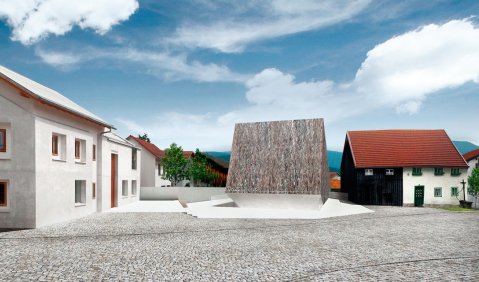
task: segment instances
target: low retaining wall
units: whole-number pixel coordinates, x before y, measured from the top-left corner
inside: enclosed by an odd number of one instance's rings
[[[224,187],[140,187],[140,200],[178,200],[181,202],[187,203],[204,201],[208,201],[214,198],[218,199],[219,198],[227,197]]]

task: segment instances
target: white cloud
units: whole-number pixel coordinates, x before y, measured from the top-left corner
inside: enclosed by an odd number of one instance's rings
[[[429,95],[441,89],[457,87],[467,82],[479,83],[479,30],[469,18],[462,20],[454,20],[441,25],[431,24],[393,38],[377,46],[368,52],[366,60],[362,64],[356,75],[354,86],[356,90],[372,99],[377,99],[380,103],[398,105],[398,111],[414,112],[418,110],[421,102]]]
[[[173,81],[182,80],[191,80],[201,82],[245,82],[249,77],[249,75],[234,73],[227,66],[210,63],[206,64],[193,60],[188,60],[186,54],[174,55],[164,52],[157,52],[147,51],[130,48],[106,49],[101,49],[87,48],[82,51],[79,50],[70,52],[46,50],[37,47],[36,53],[44,62],[53,66],[61,68],[72,68],[80,64],[96,61],[100,59],[108,61],[113,66],[126,63],[131,63],[142,66],[141,70],[147,73],[164,79]]]
[[[76,25],[83,29],[89,28],[100,34],[104,34],[110,30],[112,26],[117,24],[122,21],[126,20],[138,9],[139,5],[137,0],[85,0],[77,1],[51,0],[24,0],[20,1],[8,0],[0,1],[0,18],[5,19],[8,25],[13,29],[11,40],[19,41],[23,44],[28,45],[36,42],[50,34],[58,35],[62,35],[68,32]]]
[[[152,124],[148,126],[148,132],[160,132],[168,137],[172,131],[174,139],[181,144],[189,144],[190,140],[205,140],[200,144],[210,148],[228,148],[231,144],[232,134],[234,123],[239,122],[292,119],[323,117],[328,125],[354,117],[364,116],[378,110],[389,109],[393,112],[413,114],[418,112],[426,98],[440,90],[456,88],[468,82],[479,83],[479,29],[468,19],[451,21],[442,25],[429,25],[392,38],[370,50],[353,80],[346,83],[336,83],[332,81],[316,81],[298,82],[293,75],[282,72],[276,69],[266,69],[257,74],[246,82],[246,95],[249,105],[234,111],[202,119],[198,117],[190,119],[178,113],[166,124],[159,126]],[[188,133],[184,135],[179,134],[182,128]],[[131,131],[135,129],[125,124]],[[201,122],[192,122],[196,119]]]
[[[247,44],[259,41],[312,30],[338,23],[349,19],[361,11],[369,4],[370,0],[339,1],[335,0],[320,1],[308,0],[293,1],[285,0],[264,1],[244,1],[238,2],[240,7],[230,7],[225,13],[221,13],[221,19],[214,19],[207,24],[196,22],[185,24],[176,30],[176,34],[167,40],[171,43],[192,48],[198,47],[214,49],[224,52],[241,52]],[[254,16],[244,16],[244,7],[248,7]],[[237,11],[237,14],[227,14],[231,11]]]

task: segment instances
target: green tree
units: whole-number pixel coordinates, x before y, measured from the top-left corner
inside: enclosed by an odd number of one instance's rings
[[[206,155],[202,153],[199,149],[196,149],[195,154],[193,158],[189,167],[188,173],[192,182],[196,185],[199,181],[208,185],[213,181],[216,175],[208,169],[208,163]]]
[[[138,135],[138,138],[148,142],[148,143],[152,143],[151,142],[147,134],[145,133],[142,135]]]
[[[475,200],[475,204],[474,205],[476,209],[477,205],[476,207],[477,201],[477,199],[479,195],[479,168],[474,168],[471,174],[468,178],[468,185],[469,185],[468,189],[468,193],[473,196]]]
[[[182,147],[174,143],[172,143],[169,148],[165,150],[165,156],[162,160],[162,163],[164,171],[164,176],[161,178],[171,181],[173,186],[177,185],[179,181],[184,180],[188,175],[188,161],[184,156]]]

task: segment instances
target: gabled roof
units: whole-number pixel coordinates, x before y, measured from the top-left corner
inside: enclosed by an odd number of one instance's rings
[[[467,167],[467,164],[462,156],[458,151],[444,130],[373,130],[369,131],[347,131],[347,138],[353,157],[356,168],[381,167],[412,167],[416,166],[435,167]]]
[[[14,87],[24,92],[28,95],[40,102],[45,103],[61,110],[71,113],[103,126],[110,128],[114,128],[113,126],[94,114],[85,109],[59,93],[58,92],[40,84],[9,69],[0,65],[0,79],[2,79]]]
[[[165,152],[152,143],[150,143],[137,137],[131,135],[126,139],[130,139],[130,138],[134,140],[138,143],[144,148],[156,157],[161,159],[162,158],[165,156]]]
[[[139,149],[136,145],[125,139],[124,139],[113,132],[108,132],[103,135],[107,140],[113,142],[124,145],[130,147]]]
[[[469,161],[477,157],[479,157],[479,149],[477,149],[472,151],[471,151],[463,155],[464,159],[467,161]]]

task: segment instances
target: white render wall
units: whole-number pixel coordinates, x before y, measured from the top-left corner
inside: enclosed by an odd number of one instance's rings
[[[467,181],[466,168],[460,168],[461,175],[457,176],[451,176],[451,168],[444,167],[444,175],[440,176],[434,175],[434,168],[430,168],[422,167],[422,176],[413,176],[411,167],[407,168],[403,168],[403,205],[414,205],[414,187],[422,185],[425,190],[424,201],[424,205],[459,205],[459,201],[463,198],[461,181],[463,180]],[[442,187],[442,197],[434,197],[434,187]],[[459,195],[459,199],[455,196],[451,196],[451,187],[458,187]]]
[[[102,136],[103,140],[98,153],[101,158],[101,168],[99,172],[101,176],[101,190],[98,190],[99,207],[99,211],[103,211],[111,209],[111,155],[113,154],[117,155],[117,162],[118,162],[116,183],[117,183],[115,199],[117,206],[121,206],[130,203],[134,202],[139,200],[141,181],[140,173],[142,168],[141,154],[142,150],[137,151],[137,170],[132,170],[132,147],[131,147],[108,140]],[[126,180],[128,184],[128,196],[122,196],[122,181]],[[136,194],[132,194],[132,183],[135,179],[137,183],[137,190]]]
[[[473,159],[468,162],[469,167],[467,171],[467,176],[469,176],[471,175],[473,170],[479,162],[479,157]],[[467,194],[467,201],[470,201],[474,203],[475,199],[472,195]],[[479,206],[479,201],[478,199],[477,205]],[[466,180],[467,182],[467,179]],[[474,204],[473,205],[474,207]]]
[[[142,148],[141,153],[141,177],[142,187],[152,187],[171,186],[171,181],[161,179],[161,177],[158,172],[158,161],[157,157],[141,146],[137,141],[129,137],[128,141],[129,141],[137,146]]]
[[[49,116],[49,119],[41,117],[36,117],[35,122],[35,128],[36,152],[35,156],[36,168],[36,207],[37,227],[82,217],[97,211],[96,199],[92,199],[92,183],[96,183],[96,162],[92,158],[92,145],[97,143],[97,136],[102,130],[89,124],[78,124],[67,117],[55,116],[55,111],[48,114],[43,112],[42,116]],[[52,133],[62,134],[66,136],[66,160],[57,160],[52,157]],[[79,180],[86,181],[86,202],[83,204],[75,204],[75,180]],[[75,159],[75,139],[86,140],[85,151],[85,161],[81,162]]]
[[[31,113],[32,103],[19,95],[17,91],[10,87],[0,80],[0,123],[4,125],[7,124],[7,153],[0,153],[0,180],[6,180],[8,183],[7,207],[0,207],[0,228],[35,228],[35,162],[33,161],[35,149],[34,134],[34,117]]]

